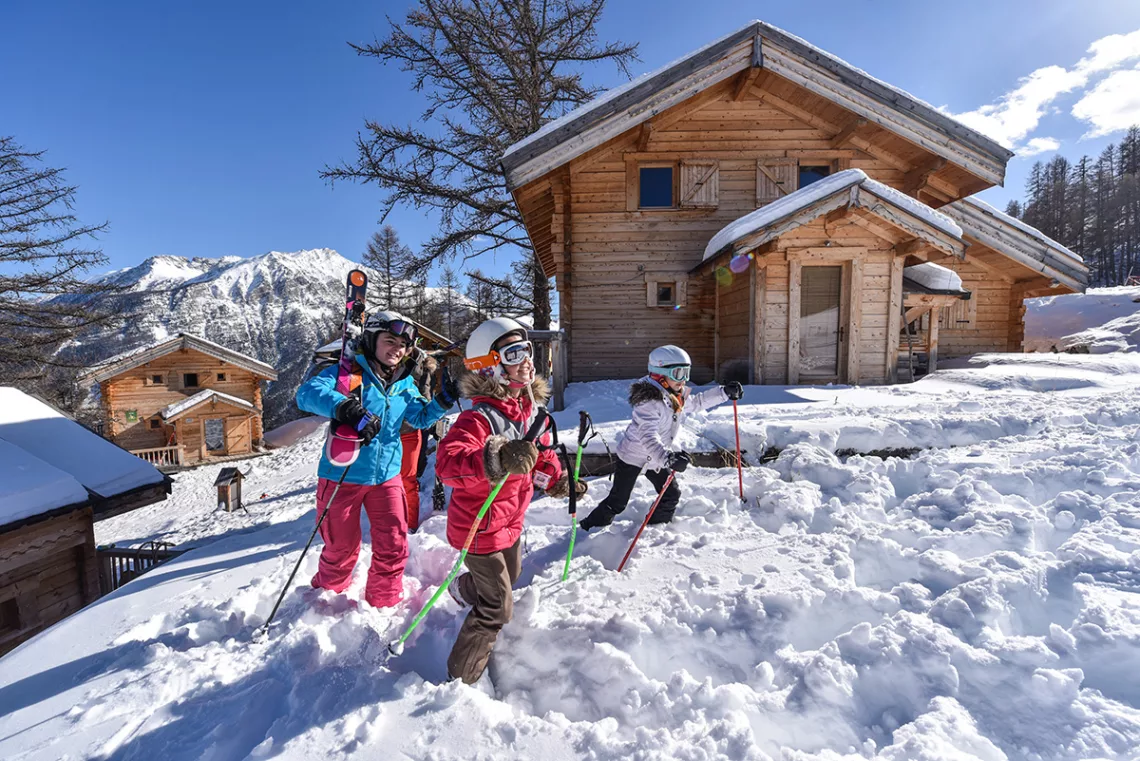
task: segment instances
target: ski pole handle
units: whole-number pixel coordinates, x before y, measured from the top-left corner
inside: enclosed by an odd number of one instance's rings
[[[375,416],[371,413],[366,411],[366,414],[362,417],[360,421],[357,425],[355,429],[358,433],[362,431],[366,426]]]

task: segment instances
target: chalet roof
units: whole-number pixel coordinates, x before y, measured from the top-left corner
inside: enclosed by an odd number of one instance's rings
[[[903,268],[903,290],[907,293],[915,293],[941,295],[957,295],[968,299],[972,294],[963,288],[962,278],[955,271],[932,262],[923,263]]]
[[[198,351],[250,372],[257,376],[271,381],[277,379],[277,371],[271,366],[247,355],[237,352],[203,338],[187,333],[179,333],[175,338],[135,350],[112,358],[90,368],[80,376],[79,383],[101,382],[138,367],[158,358],[182,349],[190,349]]]
[[[211,389],[206,389],[185,399],[167,406],[158,413],[165,421],[169,421],[212,399],[216,399],[224,403],[252,411],[256,409],[254,405],[246,400]]]
[[[704,263],[726,252],[751,249],[842,206],[865,209],[869,212],[885,218],[892,224],[904,229],[938,249],[959,257],[963,255],[962,229],[947,216],[896,190],[869,178],[861,169],[850,169],[835,174],[797,190],[734,221],[718,232],[706,246],[703,258]]]
[[[1002,212],[981,200],[970,197],[942,207],[941,211],[955,219],[964,228],[965,236],[986,246],[1030,269],[1037,271],[1079,292],[1083,292],[1089,286],[1089,270],[1081,257],[1035,228]]]
[[[796,36],[757,19],[667,65],[608,92],[556,120],[508,148],[501,160],[510,188],[517,188],[708,88],[752,67],[775,73],[936,154],[994,185],[1004,180],[1005,165],[1014,154],[991,139],[944,114],[927,103],[876,78]]]
[[[225,467],[220,470],[214,482],[214,486],[227,486],[233,482],[242,480],[243,476],[242,472],[237,467]]]
[[[38,399],[12,387],[0,387],[0,525],[47,513],[62,507],[81,504],[94,499],[106,501],[141,488],[159,486],[167,482],[166,477],[150,464],[86,429],[67,416]]]

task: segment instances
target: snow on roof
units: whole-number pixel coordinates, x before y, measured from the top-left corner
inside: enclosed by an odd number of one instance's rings
[[[216,357],[263,376],[270,380],[276,380],[277,372],[272,366],[259,360],[193,334],[181,332],[173,338],[166,339],[124,352],[89,367],[80,377],[81,382],[88,380],[103,380],[131,369],[151,359],[168,354],[181,348],[193,349]]]
[[[957,202],[975,206],[979,210],[993,216],[997,219],[1046,244],[1057,252],[1067,256],[1077,262],[1084,263],[1083,257],[1045,234],[1039,230],[1014,217],[1004,213],[993,206],[975,197],[970,197]]]
[[[962,228],[947,216],[904,194],[870,178],[861,169],[850,169],[836,173],[776,200],[732,222],[714,235],[705,249],[703,260],[708,260],[739,239],[773,224],[804,209],[825,198],[842,192],[857,185],[874,195],[900,208],[946,234],[959,240],[962,235]]]
[[[953,270],[931,262],[927,262],[903,268],[903,279],[909,279],[928,289],[936,291],[956,291],[964,293],[962,280],[958,273]]]
[[[102,497],[109,497],[139,487],[163,482],[165,477],[153,466],[85,428],[41,401],[12,387],[0,387],[0,437],[36,457],[69,474],[86,488]]]
[[[168,420],[214,397],[227,403],[247,409],[254,409],[254,405],[248,401],[213,389],[206,389],[183,400],[169,405],[161,410],[159,414],[164,420]]]
[[[63,507],[84,502],[88,499],[88,494],[81,483],[69,474],[56,468],[6,440],[0,438],[0,526]]]

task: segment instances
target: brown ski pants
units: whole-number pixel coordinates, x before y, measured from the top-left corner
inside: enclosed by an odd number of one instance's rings
[[[448,673],[453,678],[459,678],[469,685],[477,682],[485,669],[498,634],[502,627],[511,620],[513,609],[512,586],[521,573],[520,541],[516,541],[511,548],[483,555],[468,554],[464,562],[468,571],[457,578],[460,594],[472,607],[464,622],[448,659]]]

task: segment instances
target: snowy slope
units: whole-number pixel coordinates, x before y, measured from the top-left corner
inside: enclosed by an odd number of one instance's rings
[[[1134,351],[1140,344],[1140,287],[1131,286],[1091,288],[1084,294],[1067,294],[1026,300],[1025,331],[1026,351],[1049,351],[1055,346],[1061,351],[1073,346],[1088,346],[1093,354],[1117,351]]]
[[[318,432],[249,465],[245,488],[251,515],[213,513],[212,467],[179,474],[171,501],[99,523],[98,540],[128,543],[159,537],[199,548],[147,575],[0,659],[0,757],[7,759],[112,758],[217,759],[265,758],[558,759],[787,759],[791,761],[942,759],[1131,759],[1140,742],[1140,358],[1133,356],[990,355],[894,390],[749,388],[740,410],[750,448],[763,436],[786,447],[774,464],[745,471],[746,505],[739,504],[733,470],[689,469],[677,521],[647,530],[623,574],[614,571],[651,498],[644,483],[614,527],[580,541],[569,582],[559,582],[567,535],[566,504],[545,499],[534,504],[513,622],[504,630],[492,664],[496,696],[444,680],[444,660],[462,617],[446,596],[397,660],[384,661],[385,647],[445,575],[456,554],[443,541],[444,519],[431,515],[411,541],[405,605],[385,613],[360,605],[368,548],[346,595],[315,594],[304,586],[317,564],[309,555],[267,644],[251,643],[310,531]],[[622,426],[621,383],[571,385],[567,397],[611,429]],[[932,447],[910,459],[835,456],[834,451],[878,435]],[[721,408],[696,420],[688,435],[727,441],[732,408]],[[588,510],[607,492],[606,479],[595,479],[581,509]]]

